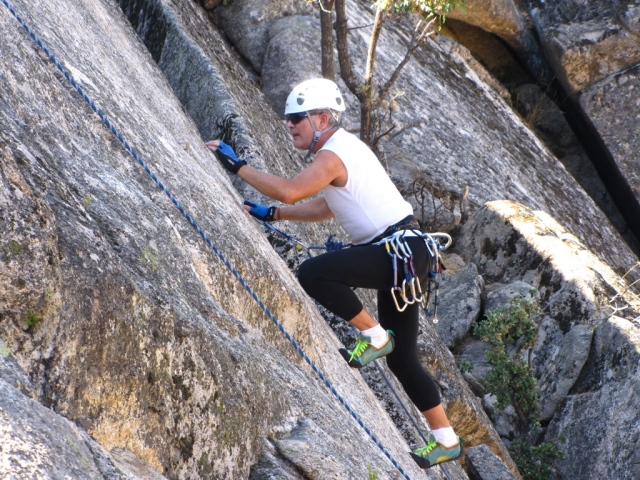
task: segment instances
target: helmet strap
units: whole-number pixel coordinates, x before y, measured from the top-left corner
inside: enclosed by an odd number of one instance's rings
[[[309,159],[315,146],[320,139],[321,136],[335,127],[335,125],[331,125],[324,129],[320,131],[316,130],[315,126],[309,113],[307,110],[306,114],[309,120],[314,133],[312,142],[309,147],[308,152],[305,158]]]

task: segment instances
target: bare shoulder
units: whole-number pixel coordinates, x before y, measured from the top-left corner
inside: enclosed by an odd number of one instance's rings
[[[328,173],[331,180],[329,183],[335,186],[345,186],[347,179],[347,170],[341,158],[335,153],[329,150],[321,150],[316,156],[310,167],[316,167]]]

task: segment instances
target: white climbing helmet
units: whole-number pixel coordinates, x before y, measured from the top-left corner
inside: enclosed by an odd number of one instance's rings
[[[292,90],[287,99],[285,109],[285,115],[310,111],[314,110],[329,109],[341,112],[345,110],[345,104],[341,93],[338,87],[333,81],[322,78],[317,78],[302,82]]]

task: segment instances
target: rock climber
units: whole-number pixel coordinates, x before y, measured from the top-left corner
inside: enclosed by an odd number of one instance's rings
[[[266,222],[280,220],[303,221],[321,221],[334,217],[350,238],[353,247],[329,252],[306,260],[299,267],[298,278],[305,291],[329,311],[346,320],[360,332],[353,350],[342,349],[341,353],[352,367],[360,368],[378,358],[385,357],[389,368],[398,379],[409,397],[424,415],[432,431],[428,443],[410,454],[423,469],[459,458],[463,451],[461,439],[456,435],[446,416],[436,384],[422,366],[418,353],[417,340],[419,329],[419,302],[405,304],[401,312],[392,289],[394,285],[394,269],[383,240],[396,232],[403,232],[403,240],[410,249],[417,276],[426,276],[429,253],[410,204],[404,200],[373,152],[358,138],[341,127],[340,118],[346,107],[342,95],[335,82],[325,79],[310,79],[296,86],[286,100],[285,112],[286,123],[296,148],[315,155],[311,164],[293,178],[285,178],[260,171],[239,159],[231,147],[218,140],[206,142],[225,168],[271,199],[282,202],[286,206],[267,206],[247,201],[244,207],[253,217]],[[378,322],[365,310],[352,287],[377,290]],[[321,196],[298,203],[320,192]]]

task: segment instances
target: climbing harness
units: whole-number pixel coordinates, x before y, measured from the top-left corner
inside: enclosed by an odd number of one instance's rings
[[[98,116],[131,155],[141,166],[158,187],[162,190],[190,224],[236,278],[309,366],[352,417],[363,429],[380,450],[406,479],[411,479],[408,475],[353,409],[339,393],[322,372],[309,357],[257,295],[197,223],[147,165],[113,124],[84,91],[67,70],[60,63],[39,38],[6,0],[0,0],[7,8],[28,34],[49,59],[60,71],[83,99]]]
[[[419,279],[415,272],[413,261],[413,255],[409,246],[404,239],[406,231],[399,231],[384,239],[379,243],[384,244],[387,254],[391,257],[393,272],[393,285],[391,289],[391,295],[398,311],[403,313],[407,306],[416,302],[422,302],[423,298]],[[398,261],[402,261],[404,277],[401,284],[398,283]],[[398,298],[402,301],[403,305],[401,307]]]
[[[433,322],[437,324],[438,288],[443,279],[444,269],[440,253],[451,245],[452,241],[451,237],[445,233],[425,233],[416,229],[403,229],[383,238],[374,244],[384,245],[387,253],[391,259],[393,274],[393,285],[391,289],[391,295],[398,311],[403,312],[410,305],[416,303],[422,304],[423,309],[427,315],[430,298],[432,293],[434,294]],[[417,236],[423,238],[429,254],[427,270],[427,287],[426,294],[423,293],[420,277],[416,272],[413,260],[413,254],[405,238]],[[400,283],[398,263],[402,263],[403,271],[403,277]],[[441,243],[441,239],[445,239],[445,244]]]

